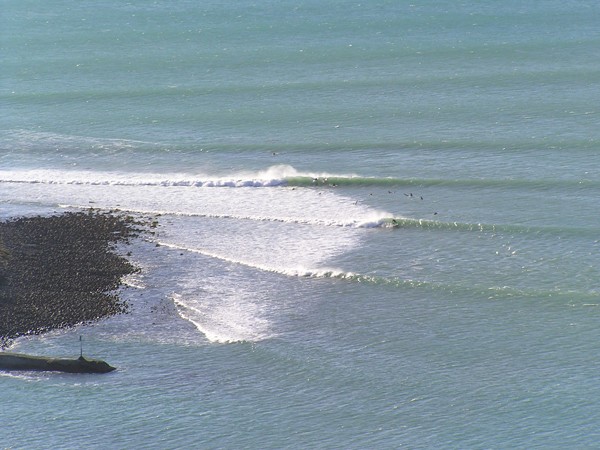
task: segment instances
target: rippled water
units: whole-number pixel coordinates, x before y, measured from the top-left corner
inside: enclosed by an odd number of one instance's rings
[[[51,4],[11,3],[0,20],[4,58],[0,89],[0,217],[96,208],[157,217],[156,232],[121,250],[143,269],[121,290],[132,312],[91,325],[17,340],[13,351],[76,356],[82,334],[87,355],[106,359],[119,370],[104,376],[18,373],[2,375],[2,444],[12,448],[394,448],[590,448],[596,444],[599,407],[596,349],[599,296],[598,155],[598,7],[594,2],[490,3],[314,2],[105,2],[102,6],[66,1]]]

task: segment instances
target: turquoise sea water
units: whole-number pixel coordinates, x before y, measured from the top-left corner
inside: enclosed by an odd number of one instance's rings
[[[20,373],[0,375],[0,446],[17,449],[74,448],[299,448],[595,448],[599,439],[600,397],[599,191],[600,5],[592,1],[487,2],[411,1],[300,1],[44,2],[4,1],[0,18],[0,218],[95,207],[159,216],[158,232],[123,249],[142,269],[121,292],[132,312],[88,326],[17,340],[12,350],[61,356],[78,355],[81,334],[86,355],[106,359],[119,370],[103,376]]]

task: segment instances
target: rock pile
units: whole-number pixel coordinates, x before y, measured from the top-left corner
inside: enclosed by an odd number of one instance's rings
[[[68,213],[47,217],[27,217],[0,223],[0,240],[10,255],[6,264],[0,266],[0,347],[6,347],[14,337],[29,334],[36,334],[59,328],[67,327],[127,311],[127,306],[119,298],[116,292],[124,275],[135,272],[137,268],[115,252],[114,247],[117,242],[126,242],[143,231],[143,224],[131,217],[113,213],[103,213],[92,210],[88,212]]]

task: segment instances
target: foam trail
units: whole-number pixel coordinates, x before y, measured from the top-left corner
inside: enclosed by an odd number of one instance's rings
[[[135,172],[127,173],[104,171],[85,171],[52,169],[10,170],[0,170],[0,183],[26,183],[92,185],[153,186],[222,187],[238,188],[243,187],[281,187],[355,187],[360,188],[372,186],[386,188],[418,186],[423,187],[437,186],[487,188],[548,190],[548,180],[476,179],[424,179],[362,176],[355,174],[339,174],[323,172],[301,172],[290,166],[281,165],[254,172],[242,172],[217,176],[198,173],[157,173]],[[600,183],[593,180],[553,180],[552,183],[555,187],[563,189],[599,189]]]
[[[209,341],[217,343],[256,342],[274,336],[269,331],[269,322],[261,317],[258,305],[246,302],[225,302],[219,305],[203,303],[192,297],[174,293],[171,297],[180,316],[194,325]]]
[[[196,248],[190,248],[185,246],[159,241],[158,245],[173,249],[196,253],[230,263],[237,264],[267,272],[280,274],[293,277],[336,278],[350,278],[356,275],[352,273],[330,268],[309,269],[299,266],[287,268],[278,267],[259,263],[245,259],[237,258],[204,249]]]
[[[96,186],[100,185],[119,186],[176,186],[199,187],[274,187],[291,185],[290,180],[306,180],[307,182],[295,183],[302,185],[314,184],[312,180],[325,180],[330,177],[341,180],[355,177],[355,175],[338,175],[323,173],[303,173],[288,165],[276,165],[263,170],[252,172],[248,171],[217,176],[198,173],[168,173],[164,174],[152,173],[129,173],[101,171],[45,169],[17,170],[0,170],[0,182],[11,183],[86,185]]]
[[[0,171],[0,182],[9,183],[28,183],[32,184],[106,186],[159,186],[166,187],[173,186],[196,187],[262,187],[285,186],[287,182],[282,178],[259,178],[250,174],[243,177],[233,176],[213,177],[215,176],[173,173],[169,174],[143,173],[97,172],[87,171],[66,171],[51,169],[44,170],[26,170]]]
[[[3,183],[0,200],[9,203],[29,202],[33,201],[40,205],[65,206],[84,208],[116,209],[144,214],[165,214],[191,217],[226,218],[258,221],[357,228],[379,227],[390,214],[384,211],[377,210],[346,196],[340,191],[333,189],[303,189],[283,188],[265,189],[243,188],[232,191],[228,189],[207,189],[184,186],[127,185],[109,184],[91,185],[65,184],[67,178],[63,177],[55,183],[48,179],[49,184],[33,182],[24,186],[12,183]]]
[[[366,216],[359,219],[350,218],[346,220],[288,217],[261,216],[247,215],[221,214],[200,213],[188,212],[173,212],[169,210],[156,210],[129,208],[124,208],[120,207],[116,208],[94,204],[94,208],[109,209],[135,214],[160,216],[169,215],[184,217],[194,217],[216,219],[225,219],[244,220],[260,222],[273,222],[293,224],[311,225],[337,227],[364,228],[394,227],[392,220],[384,212],[374,212]],[[64,209],[89,209],[91,205],[73,204],[58,204],[57,206]]]

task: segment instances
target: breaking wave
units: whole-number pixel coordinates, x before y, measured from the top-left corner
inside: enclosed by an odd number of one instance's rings
[[[133,173],[51,169],[35,170],[0,170],[0,183],[14,183],[88,185],[153,186],[226,187],[234,188],[249,187],[388,187],[417,186],[421,187],[438,186],[463,186],[484,188],[488,187],[546,189],[558,186],[566,188],[598,188],[600,184],[589,180],[556,180],[462,179],[423,179],[380,177],[367,177],[354,174],[333,174],[325,172],[309,172],[299,171],[288,165],[276,165],[260,171],[225,174],[219,176],[188,173]]]
[[[562,298],[568,300],[577,298],[582,306],[595,306],[600,305],[600,292],[594,291],[568,291],[557,288],[539,289],[526,289],[508,286],[468,285],[459,282],[451,283],[430,281],[397,277],[389,277],[357,273],[329,267],[315,268],[289,267],[285,268],[258,264],[240,259],[224,256],[217,253],[200,249],[193,249],[183,246],[165,243],[159,243],[159,245],[179,251],[186,251],[200,254],[234,264],[238,264],[264,271],[291,277],[338,280],[356,283],[366,283],[376,285],[384,285],[398,288],[411,289],[423,289],[432,291],[457,292],[467,293],[490,299],[525,298]]]

